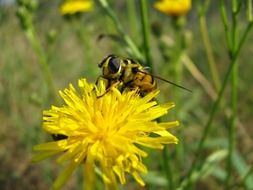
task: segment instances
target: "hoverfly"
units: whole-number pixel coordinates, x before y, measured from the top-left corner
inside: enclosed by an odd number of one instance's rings
[[[149,72],[147,67],[144,67],[139,63],[133,60],[128,58],[124,59],[114,55],[108,55],[98,66],[103,69],[102,70],[102,75],[101,77],[107,80],[107,89],[109,89],[113,86],[121,87],[124,89],[138,89],[141,96],[143,96],[148,93],[156,89],[156,81],[153,79],[156,78],[166,82],[174,85],[178,87],[191,92],[190,90],[184,87],[162,78],[154,75]]]

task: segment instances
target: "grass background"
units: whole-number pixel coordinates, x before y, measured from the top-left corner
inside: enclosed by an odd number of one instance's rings
[[[51,138],[41,130],[42,110],[48,109],[53,102],[48,96],[47,89],[37,58],[21,27],[16,14],[17,4],[4,5],[0,4],[0,142],[0,189],[49,189],[60,170],[50,159],[39,164],[30,164],[32,146]],[[99,35],[117,33],[112,22],[97,5],[93,11],[82,16],[79,22],[83,25],[84,43],[80,42],[73,25],[61,16],[58,11],[59,1],[47,1],[40,2],[39,7],[34,16],[34,24],[40,41],[49,58],[49,66],[57,89],[64,89],[70,82],[76,85],[77,79],[84,77],[93,83],[101,72],[97,65],[104,57],[111,53],[128,57],[125,48],[120,44],[108,38],[97,40]],[[180,140],[180,144],[168,146],[168,160],[173,176],[174,186],[178,187],[183,180],[188,178],[187,173],[195,156],[195,150],[203,132],[203,128],[208,118],[213,102],[205,89],[187,68],[183,67],[182,85],[192,90],[192,94],[163,82],[158,82],[158,86],[161,90],[160,102],[175,101],[175,93],[180,94],[177,105],[169,118],[178,118],[181,123],[180,127],[172,131]],[[253,189],[253,177],[251,173],[241,185],[241,181],[253,163],[253,117],[253,78],[252,71],[253,39],[251,31],[239,57],[238,114],[239,123],[236,127],[236,145],[233,157],[232,182],[229,189]],[[231,88],[228,84],[223,99],[208,135],[202,154],[202,161],[208,165],[205,173],[197,172],[198,176],[194,181],[192,189],[224,189],[224,184],[226,173],[226,158],[222,156],[214,159],[216,161],[211,164],[206,160],[211,155],[227,148],[228,144],[228,128],[230,124],[231,108]],[[209,35],[220,79],[223,79],[230,62],[227,52],[224,30],[222,24],[217,3],[212,1],[206,16]],[[213,87],[213,82],[199,28],[199,23],[195,5],[193,3],[193,9],[187,16],[186,27],[188,43],[187,48],[187,53],[195,65]],[[141,50],[142,48],[142,36],[138,3],[136,3],[136,17],[130,14],[125,1],[111,1],[115,12],[125,31],[134,41]],[[167,189],[166,175],[162,151],[149,151],[150,156],[144,161],[150,170],[149,174],[144,178],[148,185],[142,189]],[[151,34],[151,52],[155,74],[174,82],[173,65],[168,61],[164,60],[159,49],[160,42]],[[169,45],[174,34],[171,24],[171,18],[156,11],[151,4],[155,1],[150,1],[149,12],[149,24],[158,23],[163,29],[162,36]],[[81,189],[82,180],[78,170],[63,189]],[[129,177],[129,183],[121,189],[141,189]],[[239,14],[239,29],[246,25],[245,15]],[[99,181],[98,187],[102,185]]]

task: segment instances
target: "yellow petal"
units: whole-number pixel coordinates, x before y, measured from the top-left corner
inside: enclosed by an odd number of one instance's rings
[[[41,161],[58,153],[60,152],[56,151],[47,151],[49,152],[45,152],[39,153],[33,156],[31,161],[34,163],[37,162]]]
[[[120,167],[117,165],[113,167],[113,171],[116,173],[119,178],[121,184],[125,184],[126,183],[125,174],[125,170],[124,172],[123,167]]]
[[[145,186],[145,183],[144,182],[137,172],[133,172],[132,174],[135,179],[141,186]]]
[[[58,151],[60,152],[66,149],[67,141],[65,140],[58,140],[60,141],[55,141],[46,143],[33,146],[33,151]]]
[[[79,12],[87,12],[92,10],[93,9],[93,5],[92,1],[84,0],[77,0],[73,1],[73,0],[71,1],[67,1],[62,4],[60,8],[60,11],[62,15],[71,14],[73,14]]]
[[[171,121],[173,122],[169,121],[171,122],[167,122],[159,123],[158,125],[163,128],[166,129],[168,129],[179,126],[179,121]]]
[[[174,16],[178,16],[185,15],[191,8],[191,0],[163,0],[156,2],[154,5],[155,8],[161,12],[165,13],[166,14]]]

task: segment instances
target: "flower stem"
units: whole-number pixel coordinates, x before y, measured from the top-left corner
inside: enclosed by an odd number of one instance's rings
[[[238,7],[237,2],[238,1],[234,0],[232,2],[232,22],[231,35],[232,49],[229,50],[230,56],[231,54],[230,58],[232,62],[236,62],[232,72],[231,82],[232,90],[231,101],[232,109],[232,113],[231,124],[228,128],[228,147],[227,168],[227,174],[226,178],[225,187],[227,189],[229,189],[231,180],[232,172],[232,157],[235,147],[235,140],[236,136],[235,131],[236,133],[237,117],[237,108],[238,88],[237,90],[238,82],[238,70],[237,57],[235,57],[235,53],[237,48],[238,48],[237,43],[238,38],[237,33],[237,21],[236,16],[238,12]]]
[[[220,3],[220,12],[223,24],[224,27],[226,40],[228,48],[232,47],[231,46],[230,40],[228,20],[227,15],[227,11],[226,9],[224,0],[221,0]]]
[[[167,148],[165,147],[163,151],[163,160],[164,168],[168,184],[168,189],[172,189],[170,190],[174,189],[173,177],[171,169],[170,161],[170,157],[168,157]]]
[[[253,21],[253,18],[252,13],[253,15],[252,8],[252,0],[248,0],[248,6],[247,4],[248,9],[247,14],[248,12],[248,21],[251,22]]]
[[[137,27],[136,16],[137,18],[135,7],[135,2],[137,1],[133,0],[129,0],[125,2],[127,3],[127,4],[128,18],[128,19],[130,22],[131,33],[129,34],[133,35],[137,33]]]
[[[152,66],[152,59],[150,49],[150,29],[148,21],[148,7],[147,0],[140,0],[140,4],[141,20],[142,27],[143,39],[143,44],[145,57],[147,66],[151,68],[151,70],[153,69]]]
[[[241,39],[239,41],[237,49],[235,50],[234,57],[238,57],[238,55],[240,52],[247,37],[249,33],[252,28],[253,24],[253,20],[249,22],[247,26],[242,35]]]
[[[232,72],[231,82],[232,88],[232,101],[232,114],[231,123],[229,127],[228,128],[228,152],[227,165],[227,169],[226,184],[225,182],[226,189],[229,189],[230,185],[232,170],[232,157],[235,147],[235,140],[236,136],[235,131],[236,133],[237,119],[237,106],[238,88],[237,90],[238,82],[238,67],[237,60],[235,60],[235,65]]]
[[[26,35],[32,46],[36,54],[38,59],[38,63],[40,64],[42,71],[43,76],[45,81],[47,85],[47,87],[55,102],[57,102],[59,101],[56,90],[51,73],[47,63],[47,57],[43,50],[39,41],[36,35],[35,31],[33,27],[29,27],[25,32],[26,32]]]
[[[182,58],[185,53],[185,38],[184,34],[185,24],[185,17],[181,16],[182,17],[177,17],[172,19],[173,25],[172,23],[174,34],[175,44],[173,50],[172,63],[174,68],[173,70],[175,81],[177,84],[181,84],[182,82],[183,66],[182,62]],[[179,110],[181,110],[181,89],[175,89],[174,95],[176,104],[175,117],[181,119],[181,118]],[[184,148],[184,143],[183,141],[177,145],[176,148],[176,157],[178,161],[182,164],[184,161],[184,152],[185,146]],[[183,130],[179,128],[179,133],[178,131],[179,136],[183,136]]]

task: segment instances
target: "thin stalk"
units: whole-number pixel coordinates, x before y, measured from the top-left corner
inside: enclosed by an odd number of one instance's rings
[[[175,75],[175,81],[177,84],[181,84],[182,82],[182,72],[183,74],[182,60],[183,50],[180,44],[182,44],[181,32],[179,30],[178,35],[176,38],[177,39],[176,44],[180,46],[178,48],[177,46],[177,51],[175,53],[176,56],[174,62],[173,60]],[[176,104],[175,117],[181,119],[179,110],[181,110],[181,89],[175,89],[174,95]],[[182,142],[176,146],[176,152],[177,160],[180,162],[178,163],[183,163],[184,161],[184,143]],[[183,132],[182,127],[179,131],[179,136],[183,136]]]
[[[235,60],[235,65],[232,72],[231,82],[232,86],[232,114],[231,123],[229,127],[228,128],[228,149],[227,168],[227,173],[225,187],[227,189],[229,189],[231,180],[232,172],[232,157],[236,144],[235,145],[236,135],[237,117],[237,112],[238,94],[238,88],[237,90],[238,82],[238,67],[237,60]]]
[[[249,33],[252,28],[253,24],[253,20],[250,22],[249,22],[247,26],[242,35],[241,39],[239,40],[238,47],[235,51],[234,56],[234,57],[238,57],[238,55],[240,52],[247,37]]]
[[[121,24],[117,18],[117,17],[110,7],[108,6],[108,2],[105,0],[99,0],[99,2],[101,6],[104,10],[106,14],[110,17],[113,22],[115,26],[115,27],[120,35],[128,46],[131,51],[132,54],[138,59],[142,61],[144,60],[142,55],[141,53],[135,44],[128,35],[127,36]]]
[[[182,59],[183,51],[184,51],[181,47],[177,47],[179,48],[175,54],[176,56],[174,62],[173,60],[175,75],[175,83],[177,84],[181,84],[182,82],[182,75],[183,71],[182,64]],[[175,99],[177,107],[176,112],[176,118],[178,115],[178,110],[180,110],[181,106],[181,98],[180,94],[181,96],[180,90],[182,89],[175,89]],[[178,36],[179,41],[176,41],[177,44],[181,43],[181,39],[180,38],[179,40],[180,36]]]
[[[224,0],[220,0],[220,12],[224,28],[225,32],[226,41],[228,45],[227,45],[229,50],[230,49],[231,49],[232,46],[231,45],[230,37],[229,28],[227,15],[227,11],[225,5]]]
[[[200,30],[202,38],[205,48],[205,49],[207,56],[208,61],[211,72],[212,77],[214,82],[215,88],[216,90],[220,89],[220,80],[217,68],[213,54],[213,52],[209,37],[207,29],[206,20],[206,19],[204,15],[200,15],[199,18]]]
[[[128,0],[127,2],[126,0],[127,6],[128,15],[128,19],[130,22],[130,31],[128,31],[132,33],[129,33],[133,35],[137,33],[137,24],[136,20],[137,16],[136,14],[135,5],[136,1],[134,0]]]
[[[248,6],[247,4],[248,11],[247,9],[248,17],[248,21],[251,22],[253,21],[253,18],[252,13],[253,15],[252,8],[252,0],[248,0]]]
[[[230,52],[232,55],[233,57],[236,50],[237,48],[238,50],[238,41],[237,43],[238,38],[237,31],[238,33],[237,29],[238,31],[237,22],[237,17],[236,19],[237,13],[238,13],[236,7],[238,6],[234,5],[233,4],[232,20],[231,36],[231,47]],[[233,58],[232,56],[231,59]]]
[[[173,73],[175,81],[175,83],[180,84],[182,83],[183,66],[182,61],[183,56],[185,53],[185,39],[184,35],[185,23],[185,17],[181,16],[183,17],[176,17],[172,19],[173,32],[175,41],[173,49],[173,53],[171,59],[171,63],[173,67]],[[184,160],[184,153],[185,153],[184,149],[185,149],[184,145],[185,145],[183,141],[177,145],[176,148],[176,158],[178,166],[179,167],[183,166]],[[181,89],[177,88],[176,88],[174,92],[174,95],[176,104],[175,117],[181,119],[179,110],[181,110]],[[183,131],[181,128],[178,132],[178,136],[183,136]]]
[[[227,189],[229,189],[232,175],[232,157],[235,147],[236,130],[237,122],[237,117],[238,91],[238,87],[237,89],[238,83],[238,70],[237,57],[233,57],[235,56],[236,49],[238,49],[237,42],[238,38],[237,33],[238,28],[237,27],[237,20],[236,16],[238,12],[238,7],[237,2],[238,1],[234,0],[232,2],[232,23],[231,36],[232,48],[230,51],[231,56],[230,57],[232,62],[236,62],[232,72],[231,82],[232,90],[231,105],[232,103],[232,113],[231,124],[228,128],[228,147],[227,168],[227,174],[226,178],[225,187]]]
[[[170,156],[169,158],[167,151],[168,153],[166,146],[163,151],[163,162],[165,173],[167,179],[168,185],[168,189],[169,189],[173,190],[174,188],[174,184],[172,172],[170,163],[170,159],[171,161]]]
[[[145,57],[147,66],[151,68],[151,70],[153,69],[152,65],[152,61],[150,49],[150,29],[148,21],[148,4],[147,0],[140,0],[140,5],[141,21],[143,37],[143,44]]]
[[[232,10],[233,14],[237,12],[238,10],[238,2],[237,1],[239,0],[232,0]]]
[[[199,16],[204,15],[205,15],[208,10],[210,4],[210,0],[205,0],[204,2],[201,0],[196,0],[197,10]]]
[[[34,28],[33,27],[26,30],[26,35],[30,42],[33,48],[38,59],[38,63],[39,63],[42,70],[42,74],[46,83],[47,87],[55,102],[58,102],[59,100],[57,95],[55,86],[53,80],[47,61],[47,57],[43,50],[39,41],[36,35]]]
[[[181,23],[186,23],[182,20],[186,19],[183,17],[177,17],[172,20],[173,22],[172,26],[173,26],[175,42],[175,44],[173,48],[173,55],[171,61],[174,67],[174,73],[175,83],[180,84],[181,84],[182,78],[182,58],[185,50],[184,43],[185,45],[184,39],[185,41],[184,34],[184,29],[185,25]],[[180,93],[179,89],[176,89],[175,93],[175,97],[177,105],[177,110],[180,110]],[[179,113],[176,113],[176,117],[177,115]]]

